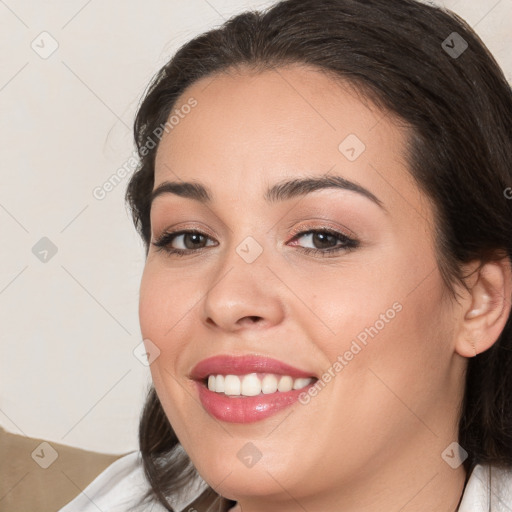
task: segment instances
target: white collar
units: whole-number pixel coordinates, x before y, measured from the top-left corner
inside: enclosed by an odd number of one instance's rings
[[[502,469],[494,466],[486,465],[477,465],[473,470],[467,484],[459,507],[458,512],[512,512],[512,468]]]
[[[137,500],[149,486],[144,476],[140,452],[135,451],[118,459],[103,472],[80,494],[58,512],[97,512],[98,508],[109,512],[144,511],[146,507],[133,507]],[[464,491],[458,512],[512,512],[512,468],[504,469],[486,465],[477,465],[473,470]],[[195,500],[208,485],[204,482],[199,476],[180,497],[171,497],[171,502],[175,510],[188,510],[187,506]],[[150,510],[154,512],[165,512],[166,508],[156,503]]]

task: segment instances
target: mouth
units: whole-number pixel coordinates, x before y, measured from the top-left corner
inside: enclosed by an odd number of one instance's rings
[[[317,382],[319,378],[311,372],[300,369],[278,360],[256,355],[239,356],[219,355],[201,361],[194,367],[189,376],[195,382],[200,401],[206,412],[218,420],[235,423],[248,423],[262,420],[299,401],[300,395]]]

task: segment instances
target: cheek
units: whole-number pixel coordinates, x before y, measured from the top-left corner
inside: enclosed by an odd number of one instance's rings
[[[317,340],[316,345],[323,347],[331,362],[339,355],[350,349],[352,341],[357,340],[363,348],[372,338],[381,337],[399,314],[402,307],[400,301],[401,297],[400,288],[393,276],[383,274],[380,266],[369,263],[363,264],[355,260],[349,265],[345,265],[340,269],[333,269],[330,273],[316,274],[313,279],[309,278],[301,289],[302,296],[308,304],[313,314],[294,316],[294,321],[305,322],[303,330],[313,335]]]
[[[380,260],[344,269],[343,274],[337,277],[333,274],[324,278],[316,278],[310,286],[310,297],[314,298],[314,309],[323,324],[329,326],[330,335],[324,335],[325,329],[317,319],[309,319],[309,333],[316,332],[315,343],[325,355],[332,373],[350,374],[343,386],[349,386],[351,392],[359,394],[365,389],[370,401],[376,386],[383,386],[372,372],[380,376],[395,389],[409,396],[414,394],[425,395],[425,385],[432,389],[445,384],[445,374],[451,357],[453,324],[444,284],[437,269],[435,260],[428,250],[411,252],[410,246],[408,251],[383,251]],[[341,364],[331,367],[342,357]]]
[[[144,269],[140,285],[139,302],[139,317],[141,332],[144,338],[150,338],[162,352],[176,351],[179,342],[187,332],[191,318],[195,312],[194,307],[199,298],[199,294],[193,290],[199,290],[193,277],[186,276],[180,278],[161,265],[147,263]]]
[[[389,297],[388,303],[383,303],[381,309],[376,309],[372,304],[373,316],[368,318],[368,324],[363,330],[353,327],[351,339],[361,346],[361,350],[350,364],[354,368],[347,368],[354,377],[351,384],[353,392],[365,396],[365,401],[375,407],[387,404],[385,409],[397,415],[407,417],[409,413],[403,404],[409,404],[420,416],[445,395],[450,362],[453,351],[451,335],[453,328],[449,312],[449,305],[443,293],[444,285],[438,273],[434,272],[421,286],[411,293],[407,291]],[[399,308],[393,308],[393,314],[383,308],[396,299],[395,303]],[[381,321],[376,320],[381,312],[385,314]],[[362,333],[365,344],[359,342]],[[353,385],[357,381],[359,386]]]
[[[163,322],[165,307],[165,298],[162,294],[165,287],[165,275],[161,272],[159,272],[147,261],[142,274],[139,293],[139,315],[140,325],[143,337],[152,339],[152,334],[160,332],[163,328]]]
[[[184,399],[182,383],[175,378],[183,349],[180,341],[185,339],[180,331],[186,323],[186,311],[190,309],[190,305],[186,304],[187,296],[181,293],[175,282],[169,277],[169,273],[154,264],[146,264],[141,279],[139,299],[139,318],[141,333],[144,340],[149,340],[158,349],[159,353],[149,367],[153,384],[166,415],[175,428],[183,433],[181,412],[187,405]]]
[[[175,282],[170,278],[169,273],[155,265],[146,264],[141,280],[139,298],[139,320],[142,337],[145,341],[147,351],[151,350],[148,345],[153,348],[158,355],[150,365],[152,380],[161,399],[161,391],[165,382],[165,388],[172,388],[174,381],[171,375],[177,375],[177,368],[181,360],[182,345],[186,339],[183,334],[187,327],[188,313],[191,309],[189,295],[182,292]]]

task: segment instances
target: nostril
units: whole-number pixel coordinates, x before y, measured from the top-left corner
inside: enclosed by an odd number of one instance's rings
[[[260,322],[264,319],[262,317],[258,316],[246,316],[240,318],[237,323],[241,325],[246,324],[251,324]]]
[[[239,325],[250,324],[255,324],[260,323],[263,319],[262,317],[258,316],[247,316],[242,318],[237,322]]]

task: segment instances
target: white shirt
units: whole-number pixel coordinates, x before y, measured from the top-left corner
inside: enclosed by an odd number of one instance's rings
[[[139,451],[135,451],[119,459],[108,467],[74,499],[58,512],[131,512],[141,512],[147,510],[147,506],[135,507],[143,494],[149,487],[143,472],[141,456]],[[490,466],[477,465],[472,472],[466,486],[458,512],[512,512],[512,469],[505,470]],[[179,499],[175,497],[168,500],[176,511],[187,511],[187,506],[195,500],[207,486],[206,482],[199,476],[187,489],[183,496]],[[147,512],[167,512],[162,505],[155,503]]]

